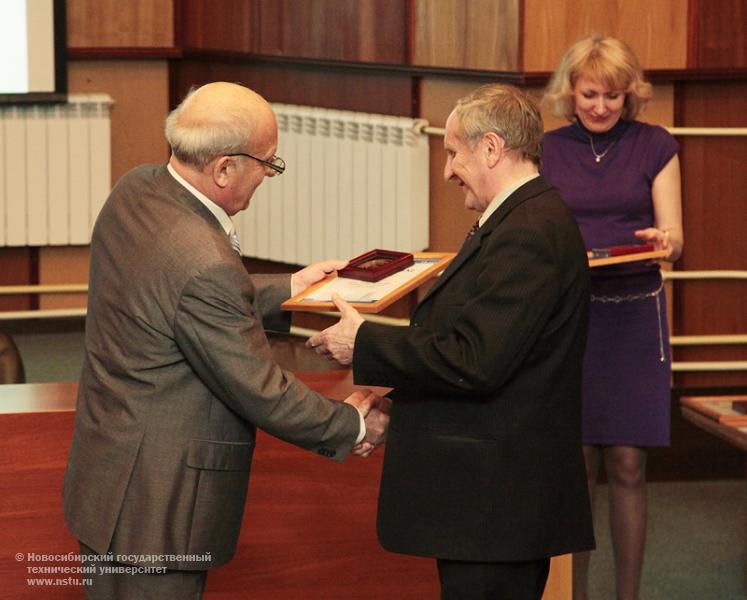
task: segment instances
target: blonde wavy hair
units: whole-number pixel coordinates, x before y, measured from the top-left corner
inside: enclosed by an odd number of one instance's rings
[[[626,43],[613,37],[595,35],[577,41],[565,52],[546,89],[542,102],[555,116],[573,121],[575,117],[575,104],[573,96],[575,83],[581,77],[592,79],[611,89],[624,91],[625,97],[622,118],[628,120],[634,119],[638,116],[652,96],[652,85],[644,79],[638,59]]]

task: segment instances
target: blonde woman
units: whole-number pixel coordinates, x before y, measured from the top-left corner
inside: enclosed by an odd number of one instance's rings
[[[665,129],[635,120],[652,95],[635,55],[624,42],[610,37],[595,36],[578,41],[566,51],[546,90],[544,101],[554,114],[570,121],[569,125],[545,134],[541,173],[559,191],[575,215],[587,248],[646,243],[668,251],[666,260],[675,261],[681,254],[683,242],[678,144]],[[590,324],[584,364],[583,437],[589,491],[593,503],[598,470],[603,462],[609,483],[610,523],[615,560],[617,597],[623,600],[637,599],[644,553],[646,524],[646,447],[669,445],[670,431],[670,364],[664,292],[658,263],[636,262],[623,265],[593,269]],[[589,552],[574,556],[574,599],[587,598]]]

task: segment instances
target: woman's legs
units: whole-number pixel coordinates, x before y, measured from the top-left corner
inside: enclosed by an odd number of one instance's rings
[[[604,451],[605,468],[609,485],[610,506],[609,511],[612,542],[615,560],[617,600],[637,600],[639,591],[645,544],[646,530],[646,452],[641,448],[622,446],[606,447]]]

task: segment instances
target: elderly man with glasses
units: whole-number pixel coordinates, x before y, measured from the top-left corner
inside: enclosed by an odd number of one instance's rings
[[[289,317],[280,312],[280,303],[346,263],[334,260],[315,264],[292,275],[248,276],[239,253],[230,217],[247,208],[253,193],[265,177],[283,173],[285,163],[275,155],[278,137],[275,116],[265,99],[241,85],[218,82],[195,89],[166,119],[166,136],[173,152],[167,166],[143,165],[124,175],[114,187],[97,220],[92,239],[85,361],[80,384],[74,434],[63,491],[65,519],[72,534],[80,541],[85,566],[95,567],[86,598],[201,599],[208,569],[227,563],[234,554],[241,524],[257,427],[293,444],[341,462],[349,453],[366,454],[381,439],[388,417],[372,406],[379,401],[373,394],[353,393],[344,403],[332,401],[308,389],[274,362],[263,328],[288,329]]]

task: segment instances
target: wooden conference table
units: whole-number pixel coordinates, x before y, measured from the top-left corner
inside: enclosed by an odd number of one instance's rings
[[[684,418],[704,430],[747,452],[747,414],[735,411],[732,407],[733,400],[743,400],[747,402],[747,396],[743,395],[726,396],[719,396],[683,397],[681,401],[681,410]]]
[[[435,561],[385,552],[377,543],[375,529],[376,500],[383,454],[380,450],[367,459],[351,457],[342,465],[312,454],[259,432],[241,535],[235,557],[229,564],[210,572],[205,593],[205,600],[299,600],[371,599],[376,600],[435,599],[439,596]],[[0,595],[0,599],[22,600],[27,599],[63,600],[83,597],[78,574],[32,572],[33,568],[78,566],[66,553],[78,554],[78,545],[64,527],[60,494],[73,425],[77,383],[42,384],[0,385]],[[349,370],[297,373],[309,386],[334,399],[344,399],[354,387]],[[554,558],[544,600],[566,600],[570,598],[570,557]],[[49,578],[55,580],[32,585],[30,578]]]
[[[728,443],[747,452],[747,415],[733,409],[732,404],[733,400],[741,400],[747,402],[747,395],[726,395],[722,396],[681,397],[681,411],[684,418],[700,428],[722,439]],[[744,572],[744,586],[747,591],[747,563],[745,563]]]

